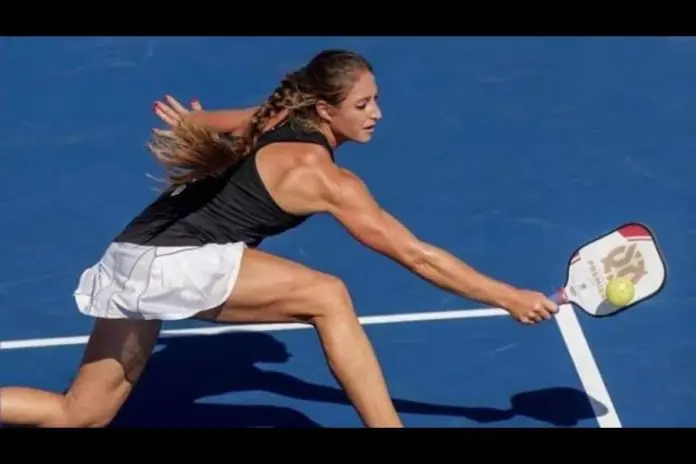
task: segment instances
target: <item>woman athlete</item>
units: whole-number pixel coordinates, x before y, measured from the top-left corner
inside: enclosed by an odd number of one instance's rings
[[[344,390],[366,427],[402,427],[401,421],[393,405],[375,353],[355,313],[348,290],[339,279],[256,249],[263,239],[297,226],[314,213],[328,213],[337,219],[353,237],[435,285],[454,294],[507,310],[518,321],[531,324],[550,317],[558,307],[538,292],[520,289],[485,276],[447,252],[420,240],[375,202],[360,178],[334,164],[334,151],[346,141],[368,143],[381,116],[372,66],[362,57],[349,51],[331,50],[319,53],[304,67],[288,76],[261,106],[252,109],[206,112],[197,104],[190,113],[171,97],[155,104],[155,111],[172,129],[154,132],[149,149],[169,172],[170,186],[115,237],[97,263],[83,272],[74,294],[79,310],[95,320],[76,379],[64,394],[23,387],[0,388],[0,423],[47,427],[104,427],[112,421],[141,375],[157,341],[162,321],[192,318],[221,323],[298,322],[311,324],[318,334],[330,370]]]

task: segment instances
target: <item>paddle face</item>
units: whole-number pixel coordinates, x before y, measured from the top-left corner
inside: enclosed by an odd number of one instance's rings
[[[590,315],[597,317],[613,315],[655,295],[663,288],[666,277],[666,265],[654,235],[646,226],[638,223],[627,223],[603,235],[580,247],[571,255],[565,286],[556,298],[559,303],[572,303]],[[606,300],[606,286],[610,278],[624,276],[634,281],[635,295],[627,305],[620,307],[615,306]]]

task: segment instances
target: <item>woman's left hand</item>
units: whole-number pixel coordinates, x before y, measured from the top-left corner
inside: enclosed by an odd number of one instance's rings
[[[165,95],[164,101],[155,101],[153,109],[156,115],[171,127],[177,126],[183,117],[184,118],[193,112],[202,111],[203,109],[199,101],[195,99],[191,101],[191,108],[190,110],[186,108],[178,101],[169,95]]]

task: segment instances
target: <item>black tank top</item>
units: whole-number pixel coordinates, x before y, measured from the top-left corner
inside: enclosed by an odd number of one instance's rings
[[[186,246],[213,243],[245,242],[249,247],[256,247],[266,238],[296,227],[309,217],[290,214],[282,210],[274,201],[263,184],[256,167],[256,154],[262,147],[279,142],[298,142],[315,143],[325,147],[333,157],[333,149],[321,133],[302,131],[289,122],[285,123],[262,135],[249,155],[219,176],[211,176],[163,193],[131,221],[113,241],[143,245],[162,246]]]

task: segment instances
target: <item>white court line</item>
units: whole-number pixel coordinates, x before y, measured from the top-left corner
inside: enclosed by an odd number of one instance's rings
[[[603,415],[599,405],[591,401],[595,416],[601,428],[622,428],[621,423],[598,367],[573,307],[569,305],[562,305],[556,317],[556,320],[568,350],[587,395],[608,409]]]
[[[475,318],[507,315],[506,311],[496,308],[484,308],[480,309],[456,310],[371,316],[360,317],[361,324],[366,325],[445,320]],[[167,337],[214,335],[231,332],[252,331],[276,331],[306,329],[311,328],[309,324],[289,323],[268,323],[266,324],[232,325],[224,325],[201,328],[163,330],[161,336]],[[85,344],[89,336],[72,336],[68,337],[43,338],[5,341],[0,341],[0,350],[5,350],[75,345]]]
[[[556,317],[556,320],[579,377],[587,394],[605,406],[608,411],[604,414],[593,405],[594,411],[600,427],[607,428],[621,427],[620,421],[576,315],[571,306],[562,306]],[[508,315],[506,311],[496,308],[481,308],[477,309],[457,310],[370,316],[360,317],[361,324],[368,325],[460,319],[477,318]],[[165,330],[160,334],[164,337],[178,337],[212,335],[232,332],[255,331],[275,331],[307,329],[312,327],[307,324],[270,324],[226,325],[198,328]],[[69,337],[42,338],[6,341],[0,341],[0,350],[8,350],[85,344],[88,340],[88,336],[73,336]]]

